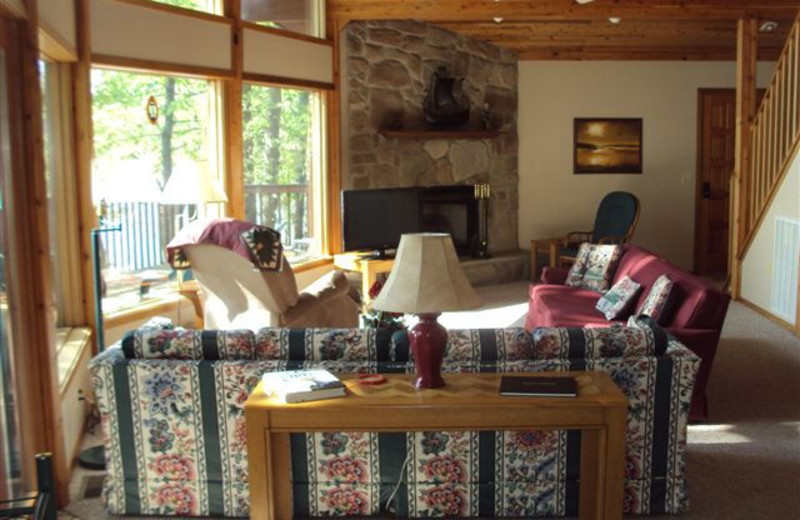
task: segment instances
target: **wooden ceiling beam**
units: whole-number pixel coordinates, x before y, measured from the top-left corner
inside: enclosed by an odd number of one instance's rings
[[[397,1],[375,0],[328,0],[327,10],[329,18],[341,20],[413,19],[430,22],[485,22],[499,16],[508,21],[543,20],[602,20],[612,16],[620,17],[624,20],[639,19],[723,19],[734,20],[742,17],[769,18],[787,18],[795,16],[798,11],[798,0],[600,0],[581,6],[573,0],[504,0],[497,2],[486,0],[411,0]]]

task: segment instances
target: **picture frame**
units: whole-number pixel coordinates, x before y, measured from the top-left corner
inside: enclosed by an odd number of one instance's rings
[[[641,174],[643,170],[643,118],[574,118],[573,169],[574,174]]]

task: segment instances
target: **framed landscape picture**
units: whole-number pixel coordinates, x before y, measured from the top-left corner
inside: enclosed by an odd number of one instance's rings
[[[574,174],[642,174],[642,133],[643,123],[641,118],[575,118],[574,123]]]

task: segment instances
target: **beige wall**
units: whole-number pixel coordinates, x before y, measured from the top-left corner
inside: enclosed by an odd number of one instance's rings
[[[38,0],[40,23],[47,31],[55,32],[57,37],[69,46],[72,51],[76,48],[76,35],[75,12],[74,0]]]
[[[768,311],[772,311],[772,279],[773,275],[776,217],[782,217],[796,220],[800,220],[800,154],[796,154],[792,166],[783,181],[747,253],[742,266],[742,278],[741,295],[745,299]],[[796,316],[782,316],[781,318],[795,324]]]
[[[695,187],[698,88],[734,88],[736,64],[720,62],[548,62],[524,61],[519,63],[519,175],[520,179],[519,242],[521,248],[529,248],[531,238],[563,236],[566,232],[591,229],[599,200],[613,189],[631,191],[641,200],[641,217],[634,241],[685,268],[692,268],[694,243]],[[577,117],[643,117],[643,175],[574,175],[572,160],[573,120]],[[759,64],[759,84],[765,84],[771,77],[771,64]]]

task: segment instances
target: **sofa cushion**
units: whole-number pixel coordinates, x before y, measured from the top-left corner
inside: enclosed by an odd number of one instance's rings
[[[574,255],[575,260],[569,271],[565,284],[573,287],[580,287],[585,273],[592,250],[592,245],[589,243],[582,243],[578,251]]]
[[[664,323],[667,319],[671,304],[674,301],[673,284],[672,280],[666,275],[661,275],[654,284],[641,306],[637,309],[636,314],[650,317],[658,323]]]
[[[580,286],[583,288],[599,292],[604,292],[610,289],[613,282],[616,269],[623,252],[622,246],[616,245],[593,245],[587,263]]]
[[[662,328],[644,326],[630,327],[616,325],[611,327],[573,328],[539,328],[532,332],[535,359],[585,359],[638,357],[663,355],[669,345],[668,336]]]
[[[642,287],[630,278],[626,276],[619,281],[606,293],[597,302],[596,307],[609,320],[624,318],[631,305]]]
[[[526,329],[531,330],[537,327],[581,327],[593,323],[608,327],[609,322],[595,307],[600,296],[598,293],[584,289],[560,285],[537,284],[530,287],[530,302],[528,316],[526,322]]]
[[[261,328],[256,335],[258,359],[266,360],[275,359],[287,360],[290,364],[289,369],[300,368],[304,362],[362,363],[366,364],[389,361],[391,331],[387,329],[367,329],[345,328],[341,329],[321,328],[296,329],[276,328]]]
[[[660,324],[666,327],[700,329],[721,329],[726,313],[730,296],[709,285],[706,281],[689,273],[643,249],[636,246],[625,246],[626,251],[621,260],[615,276],[615,281],[628,275],[642,285],[643,291],[637,304],[637,308],[643,304],[649,292],[660,276],[667,275],[673,282],[673,308]]]
[[[122,339],[122,348],[126,358],[132,359],[237,360],[256,360],[255,338],[251,330],[209,331],[144,327],[130,332]]]
[[[533,359],[533,345],[529,334],[522,328],[509,328],[507,329],[471,329],[449,330],[443,361],[444,365],[469,363],[477,365],[482,364],[491,365],[508,361],[520,361]],[[407,362],[413,360],[407,330],[402,330],[394,333],[392,337],[392,362]]]

